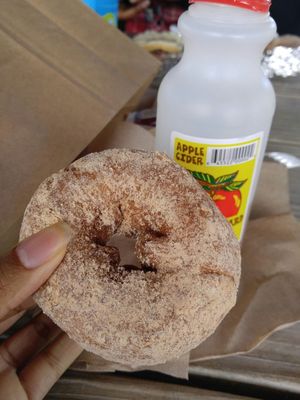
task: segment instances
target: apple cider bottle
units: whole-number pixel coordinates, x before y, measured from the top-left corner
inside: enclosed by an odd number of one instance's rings
[[[270,81],[264,76],[261,66],[262,55],[266,46],[276,35],[276,24],[269,14],[271,0],[192,0],[189,8],[179,19],[178,26],[184,40],[184,53],[181,60],[165,77],[159,89],[156,140],[156,149],[165,152],[193,175],[208,193],[231,224],[236,236],[241,240],[244,233],[260,172],[275,108],[275,95]]]

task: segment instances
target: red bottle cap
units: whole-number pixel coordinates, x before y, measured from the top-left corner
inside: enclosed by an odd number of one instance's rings
[[[271,4],[271,0],[189,0],[189,3],[205,2],[223,4],[249,9],[253,11],[261,12],[265,13],[269,11]]]

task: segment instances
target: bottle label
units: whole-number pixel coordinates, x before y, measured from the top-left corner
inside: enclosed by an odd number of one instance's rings
[[[232,226],[234,232],[240,241],[243,234],[245,227],[250,205],[249,199],[252,197],[253,186],[257,172],[257,162],[261,148],[263,132],[242,138],[230,139],[212,139],[195,137],[176,132],[172,132],[171,139],[171,153],[175,161],[190,172],[198,181],[211,197]]]

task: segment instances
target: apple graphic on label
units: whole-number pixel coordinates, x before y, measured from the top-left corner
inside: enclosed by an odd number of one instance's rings
[[[215,202],[217,206],[225,217],[229,218],[237,215],[240,209],[242,202],[242,194],[240,190],[247,180],[241,181],[234,181],[240,171],[230,174],[221,176],[216,178],[212,175],[205,173],[200,172],[190,171],[191,173],[208,193]]]
[[[237,189],[233,191],[219,190],[213,194],[212,198],[216,204],[217,206],[226,218],[232,217],[238,214],[241,205],[242,199],[241,191]]]

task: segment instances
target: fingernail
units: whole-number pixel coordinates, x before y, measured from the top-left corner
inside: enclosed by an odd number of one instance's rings
[[[18,244],[15,251],[22,265],[28,269],[34,269],[46,263],[67,245],[72,236],[72,229],[65,223],[60,222],[45,229],[35,234]]]

